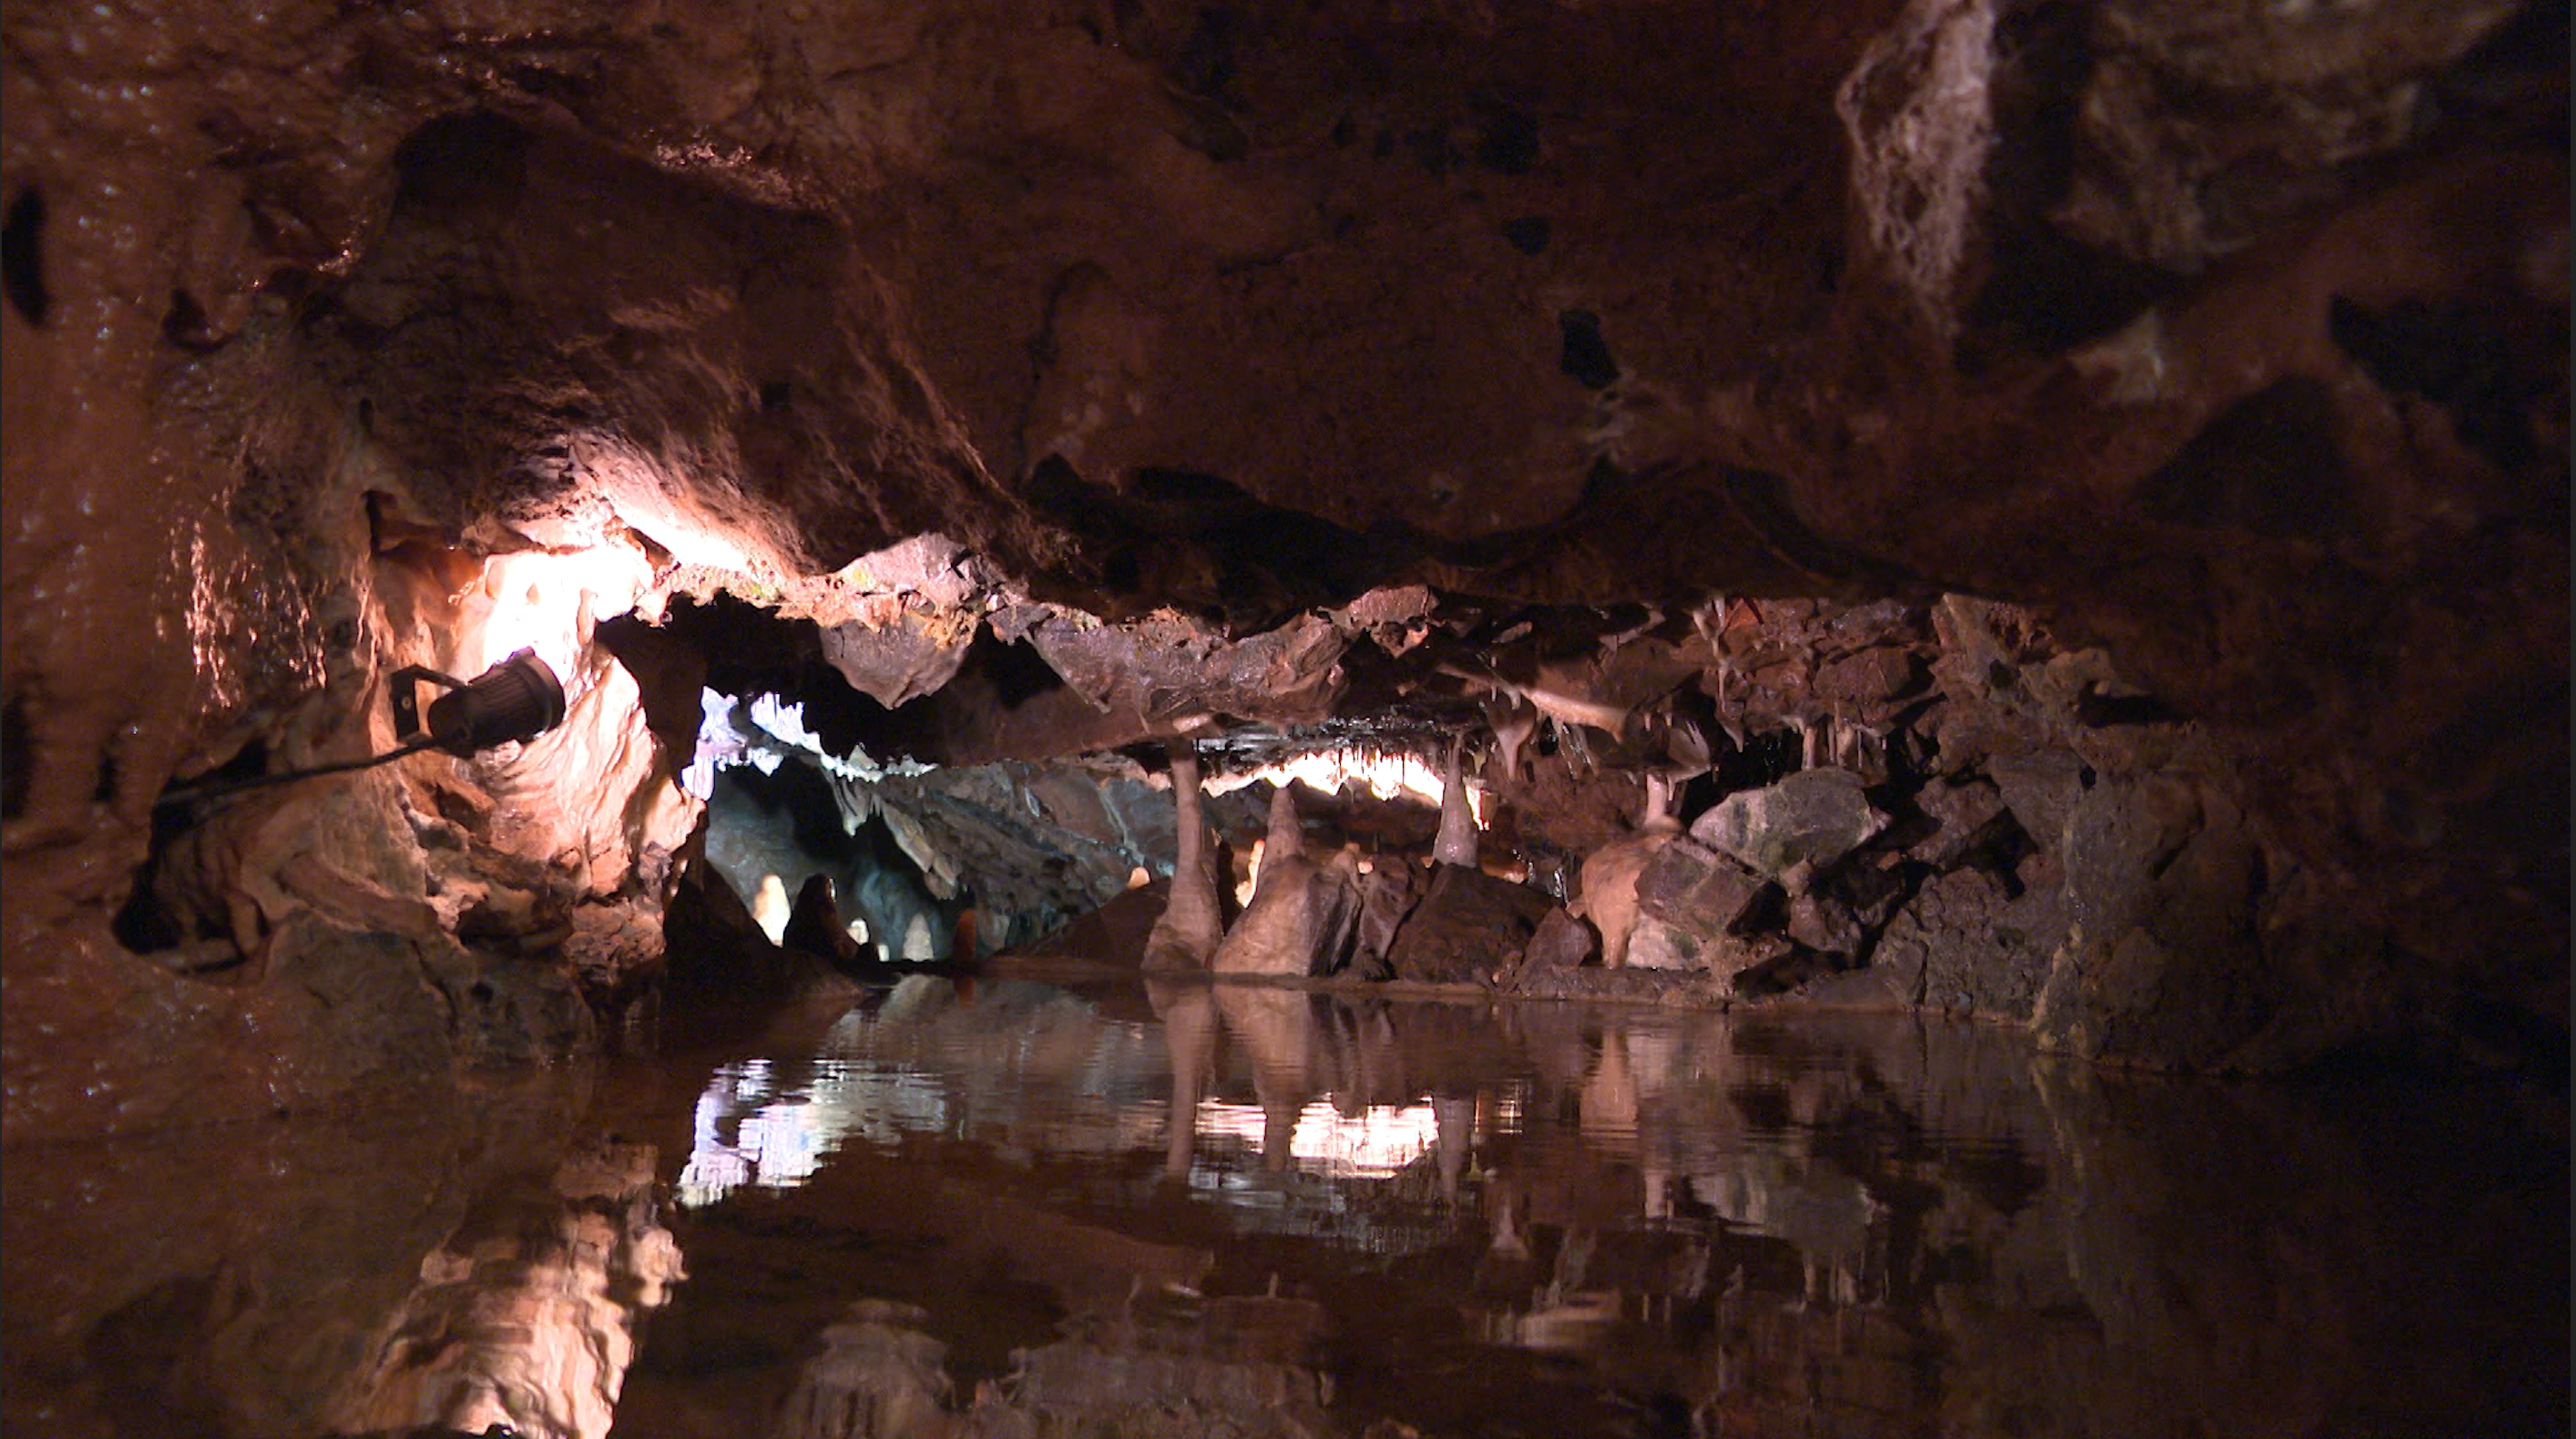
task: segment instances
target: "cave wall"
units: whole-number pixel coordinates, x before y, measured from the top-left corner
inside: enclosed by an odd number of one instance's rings
[[[341,1085],[283,1059],[317,1033],[274,981],[287,931],[411,947],[386,1066],[500,1042],[469,1017],[491,970],[603,980],[650,961],[667,861],[694,817],[645,708],[671,675],[636,671],[593,627],[720,591],[900,659],[880,693],[914,690],[984,634],[1061,649],[1079,714],[1154,655],[1270,658],[1120,693],[1086,741],[1114,745],[1286,687],[1283,722],[1356,702],[1331,684],[1373,587],[1417,584],[1506,606],[1973,595],[2015,603],[2205,730],[2222,800],[2416,970],[2564,1029],[2566,1006],[2566,25],[2563,7],[2487,1],[2352,10],[1927,0],[1842,6],[817,7],[565,4],[376,10],[20,5],[6,19],[4,413],[8,1122],[117,1110],[135,1122]],[[406,662],[472,669],[525,626],[575,692],[571,731],[474,766],[430,757],[244,807],[169,876],[158,949],[116,932],[152,860],[155,798],[221,764],[351,759],[383,745],[383,676]],[[1058,733],[1001,688],[956,702],[1000,758]],[[877,574],[861,562],[927,530],[973,560]],[[193,1096],[142,1076],[172,1053],[224,1081]],[[588,807],[530,818],[540,788]]]

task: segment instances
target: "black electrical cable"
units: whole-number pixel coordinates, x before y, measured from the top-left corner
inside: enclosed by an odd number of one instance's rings
[[[411,742],[386,753],[360,760],[341,762],[235,780],[204,783],[165,791],[155,802],[155,810],[227,796],[234,793],[324,775],[372,768],[437,746],[439,742],[435,736],[423,735]]]

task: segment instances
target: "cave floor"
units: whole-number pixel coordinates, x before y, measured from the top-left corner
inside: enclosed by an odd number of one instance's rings
[[[2364,1073],[2267,1084],[2132,1079],[2036,1056],[2017,1032],[1915,1016],[1524,1003],[1064,976],[1062,980],[916,978],[711,1024],[666,1012],[646,1053],[383,1098],[368,1108],[7,1153],[7,1430],[17,1433],[204,1436],[485,1433],[574,1436],[1167,1434],[1552,1435],[2423,1433],[2564,1434],[2569,1416],[2565,1118],[2493,1095]]]

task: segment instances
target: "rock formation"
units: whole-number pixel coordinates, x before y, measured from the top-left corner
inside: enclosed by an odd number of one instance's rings
[[[1463,740],[1453,740],[1448,750],[1442,775],[1440,823],[1433,847],[1433,858],[1436,863],[1471,868],[1480,864],[1480,837],[1472,800],[1462,773]]]
[[[1213,955],[1209,966],[1218,973],[1302,977],[1332,973],[1347,957],[1359,921],[1359,904],[1352,878],[1338,860],[1319,862],[1305,854],[1296,797],[1298,783],[1292,780],[1274,789],[1267,833],[1253,894]]]
[[[1570,908],[1578,917],[1587,919],[1601,936],[1602,963],[1612,969],[1629,963],[1629,949],[1638,916],[1640,878],[1653,858],[1683,830],[1670,808],[1669,790],[1660,782],[1651,781],[1635,831],[1601,846],[1585,858],[1579,876],[1580,893]]]
[[[1167,905],[1147,939],[1142,961],[1145,968],[1193,970],[1206,968],[1225,936],[1216,880],[1216,857],[1202,809],[1199,767],[1194,744],[1185,740],[1171,745],[1169,765],[1176,819],[1175,861]]]
[[[1686,708],[1713,751],[1688,813],[1809,769],[1849,772],[1889,827],[1731,919],[1760,987],[1836,986],[2023,1017],[2054,1048],[2164,1067],[2280,1068],[2363,1042],[2545,1056],[2567,1031],[2567,25],[2564,7],[2484,0],[2378,7],[1888,4],[1318,7],[1291,16],[1153,3],[1030,14],[995,4],[410,11],[290,1],[256,11],[31,3],[8,14],[0,165],[0,532],[7,1139],[243,1114],[482,1057],[588,1043],[584,1013],[652,975],[706,796],[689,785],[706,694],[800,704],[822,748],[942,767],[1055,763],[1194,733],[1217,767],[1300,744],[1496,732],[1487,782],[1522,852],[1564,867],[1618,834],[1624,778],[1655,763],[1632,718]],[[238,790],[223,787],[385,754],[389,676],[414,665],[465,678],[526,645],[565,681],[565,724],[525,742]],[[1088,839],[975,903],[989,949],[1106,897],[1131,869]],[[983,782],[883,820],[934,900],[1007,811]]]

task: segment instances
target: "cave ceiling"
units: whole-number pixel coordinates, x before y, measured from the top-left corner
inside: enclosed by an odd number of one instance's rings
[[[952,761],[1104,749],[1205,724],[1457,726],[1497,681],[1527,689],[1584,656],[1573,702],[1646,704],[1700,672],[1736,598],[1927,602],[1956,591],[2024,604],[2243,757],[2339,781],[2384,768],[2443,771],[2467,800],[2564,778],[2567,473],[2566,13],[2551,4],[1706,3],[438,5],[385,10],[289,2],[259,8],[20,4],[7,17],[7,661],[22,850],[102,803],[136,832],[161,782],[221,759],[351,662],[353,567],[623,545],[650,569],[645,618],[610,633],[669,739],[695,719],[691,680],[807,692],[825,726]]]

